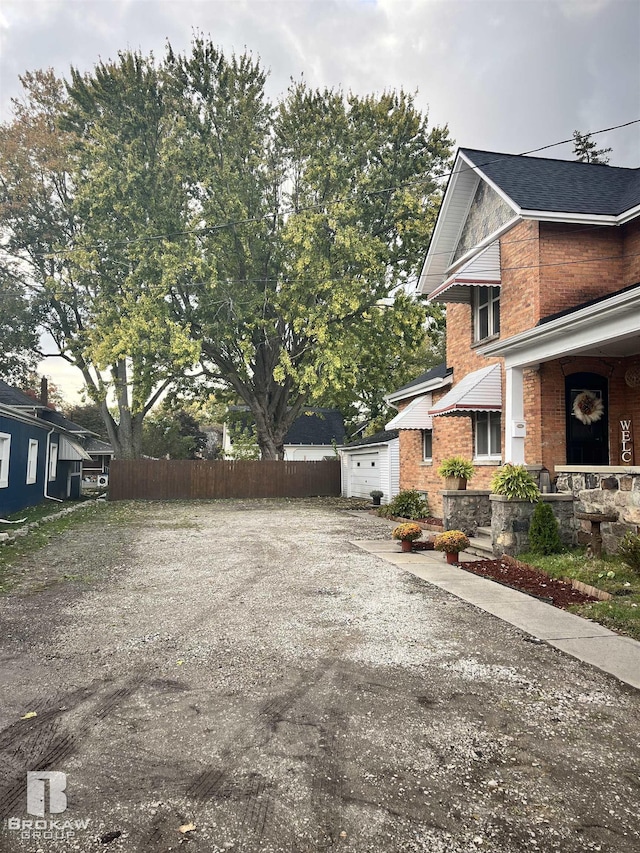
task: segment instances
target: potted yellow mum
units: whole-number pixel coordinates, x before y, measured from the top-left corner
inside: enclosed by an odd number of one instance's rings
[[[418,524],[408,522],[398,525],[392,532],[392,538],[400,540],[402,551],[410,552],[412,548],[412,542],[417,539],[422,535],[422,529]]]
[[[448,564],[458,563],[459,553],[469,547],[470,543],[469,539],[464,532],[457,530],[450,530],[436,535],[434,542],[434,549],[445,552]]]

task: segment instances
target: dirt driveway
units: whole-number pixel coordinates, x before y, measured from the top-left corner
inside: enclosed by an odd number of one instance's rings
[[[0,806],[2,851],[218,851],[304,853],[331,850],[359,853],[445,853],[597,850],[626,853],[640,848],[640,700],[638,692],[542,644],[535,644],[516,629],[348,544],[348,539],[388,538],[389,524],[366,514],[360,519],[317,501],[110,505],[22,563],[19,586],[0,598]],[[49,782],[44,818],[26,813],[26,770],[65,772],[67,807],[64,812],[59,777]]]

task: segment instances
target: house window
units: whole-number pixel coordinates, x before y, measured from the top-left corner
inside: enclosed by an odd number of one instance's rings
[[[30,438],[29,442],[27,464],[26,484],[32,484],[36,483],[37,479],[38,442],[39,441]]]
[[[57,469],[58,453],[59,449],[58,444],[52,443],[50,446],[49,471],[48,478],[50,480],[55,480],[57,475]]]
[[[500,460],[501,454],[501,416],[499,412],[480,412],[475,415],[475,457],[479,459],[483,458]]]
[[[428,429],[421,430],[422,436],[422,455],[423,461],[432,461],[432,444],[433,435],[432,430]]]
[[[475,338],[476,342],[492,336],[500,333],[500,287],[479,287],[474,289],[474,318]]]
[[[4,488],[8,487],[9,475],[9,466],[10,454],[11,436],[10,434],[0,433],[0,488]]]

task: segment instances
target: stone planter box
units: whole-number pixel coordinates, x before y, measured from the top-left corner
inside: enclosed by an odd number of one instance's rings
[[[490,494],[488,490],[443,490],[441,493],[443,501],[444,529],[449,530],[455,529],[460,530],[468,536],[475,536],[478,527],[483,527],[491,525],[491,505],[489,499]]]
[[[528,549],[528,533],[536,503],[523,500],[510,500],[504,496],[491,494],[490,498],[491,510],[491,527],[493,551],[495,556],[509,555],[514,556]],[[543,494],[540,499],[551,505],[559,525],[560,539],[564,545],[573,545],[575,535],[574,500],[572,495],[556,494]]]

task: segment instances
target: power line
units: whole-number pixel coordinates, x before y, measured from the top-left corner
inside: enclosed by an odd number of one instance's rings
[[[142,242],[153,242],[166,239],[173,240],[182,237],[204,235],[229,228],[258,223],[268,219],[274,219],[317,210],[323,210],[343,203],[349,196],[345,195],[334,199],[277,211],[271,211],[256,217],[247,217],[207,226],[160,234],[135,237],[86,245],[82,249],[99,249],[129,245]],[[399,189],[451,177],[455,175],[484,168],[502,160],[501,156],[480,164],[453,169],[443,173],[416,178],[387,188],[365,191],[361,195],[365,197],[394,192]],[[574,138],[569,138],[511,156],[524,156],[571,142]],[[590,132],[585,135],[595,135],[627,127],[640,122],[639,118],[618,125]],[[74,250],[61,247],[45,252],[34,253],[34,256],[46,258],[64,254]]]

